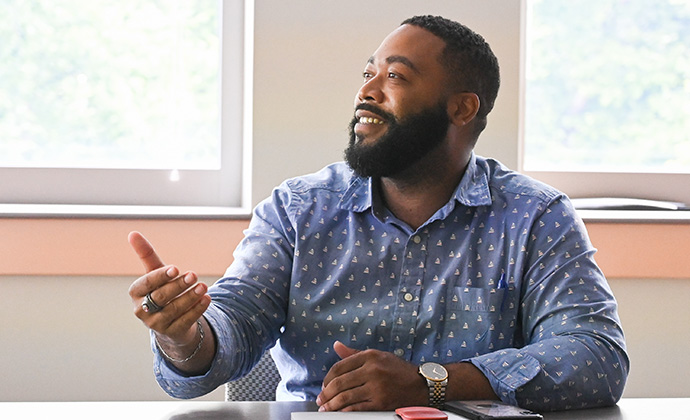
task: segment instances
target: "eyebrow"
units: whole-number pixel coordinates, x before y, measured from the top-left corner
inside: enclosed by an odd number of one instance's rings
[[[400,63],[408,67],[416,73],[420,73],[419,69],[407,58],[403,56],[398,55],[394,55],[386,58],[386,62],[390,64],[393,63]],[[369,64],[375,64],[375,59],[372,55],[367,62]]]

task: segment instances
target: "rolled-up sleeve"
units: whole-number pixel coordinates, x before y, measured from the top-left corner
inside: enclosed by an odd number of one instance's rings
[[[245,236],[233,254],[234,260],[222,278],[208,289],[213,302],[204,314],[216,338],[217,348],[210,370],[202,376],[186,376],[165,360],[151,339],[154,353],[154,373],[159,384],[166,393],[177,398],[193,398],[209,393],[226,382],[247,374],[258,361],[264,352],[275,343],[285,319],[294,244],[294,232],[285,209],[289,205],[291,196],[288,188],[277,188],[271,198],[256,206],[249,228],[245,232]]]
[[[593,259],[595,251],[588,238],[584,225],[566,198],[561,197],[551,202],[533,224],[527,249],[527,257],[520,295],[520,326],[524,345],[518,348],[504,349],[475,357],[469,360],[486,375],[498,396],[506,402],[541,411],[583,408],[615,404],[622,395],[629,367],[624,338],[617,312],[617,304],[605,278]]]

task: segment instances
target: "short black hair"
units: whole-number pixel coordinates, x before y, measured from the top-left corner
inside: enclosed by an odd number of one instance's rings
[[[454,92],[462,91],[475,93],[479,97],[480,105],[477,115],[476,137],[485,128],[488,114],[492,109],[500,87],[500,74],[498,61],[488,44],[483,37],[460,23],[439,16],[423,15],[410,18],[403,21],[401,25],[409,24],[425,29],[443,40],[446,44],[440,59],[441,64],[445,67],[449,75],[450,89]]]

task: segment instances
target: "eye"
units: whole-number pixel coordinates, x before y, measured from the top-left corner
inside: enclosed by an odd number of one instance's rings
[[[387,74],[387,78],[393,81],[399,82],[406,81],[407,81],[406,77],[401,73],[394,71],[389,71]]]

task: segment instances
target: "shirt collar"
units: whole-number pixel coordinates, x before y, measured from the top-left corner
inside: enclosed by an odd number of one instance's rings
[[[484,168],[480,167],[477,163],[477,159],[473,151],[466,170],[454,193],[452,201],[454,200],[465,206],[472,207],[491,205],[492,202],[487,174]],[[350,181],[348,188],[341,199],[339,207],[344,210],[356,212],[364,212],[372,207],[374,192],[371,178],[365,178],[354,175]]]
[[[372,207],[372,182],[371,178],[364,178],[357,175],[353,174],[348,187],[339,203],[339,208],[349,211],[356,212],[364,212]]]
[[[486,206],[491,205],[492,201],[486,168],[478,165],[477,159],[473,151],[468,166],[454,194],[454,199],[465,206],[472,207]]]

